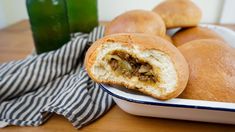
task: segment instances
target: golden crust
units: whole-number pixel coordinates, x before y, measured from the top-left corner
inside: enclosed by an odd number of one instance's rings
[[[144,33],[153,35],[164,36],[166,32],[166,28],[164,22],[161,17],[157,14],[150,11],[140,10],[133,10],[124,13],[118,16],[107,25],[105,31],[105,35],[108,35],[118,33]]]
[[[185,57],[188,62],[190,70],[190,75],[188,84],[185,90],[180,96],[182,98],[202,100],[216,101],[229,102],[235,102],[235,50],[223,42],[221,41],[209,39],[205,39],[203,40],[195,40],[178,47]]]
[[[201,27],[192,27],[194,28],[189,28],[183,29],[177,32],[172,38],[174,45],[178,47],[178,46],[182,46],[181,45],[194,40],[203,39],[214,39],[224,41],[224,39],[215,32],[207,28]]]
[[[98,52],[102,46],[104,44],[108,42],[115,42],[124,45],[128,47],[133,47],[133,45],[137,46],[142,50],[147,50],[152,49],[161,51],[167,54],[171,59],[177,72],[177,85],[174,92],[171,93],[167,95],[155,96],[150,93],[149,93],[143,89],[138,89],[137,90],[154,97],[160,99],[164,100],[176,97],[183,91],[187,83],[189,74],[187,62],[186,61],[182,55],[177,49],[174,45],[159,37],[143,34],[133,34],[123,33],[121,34],[115,34],[107,36],[95,42],[89,49],[86,55],[85,59],[85,63],[86,69],[90,77],[97,82],[102,83],[112,84],[125,86],[130,89],[136,89],[135,87],[132,87],[127,84],[121,84],[117,82],[97,80],[94,76],[90,70],[96,58]]]
[[[201,10],[192,2],[189,0],[168,0],[161,3],[154,8],[153,11],[159,14],[163,19],[165,23],[167,28],[187,27],[195,26],[199,23],[202,16]]]

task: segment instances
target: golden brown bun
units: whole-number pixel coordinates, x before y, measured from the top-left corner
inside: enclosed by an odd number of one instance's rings
[[[122,33],[120,34],[115,34],[107,36],[97,41],[89,48],[85,58],[85,66],[89,76],[94,80],[99,83],[111,84],[124,86],[130,89],[134,89],[156,98],[164,100],[176,97],[183,91],[187,83],[189,74],[188,67],[188,65],[186,61],[183,56],[175,46],[167,41],[159,37],[143,34],[136,34]],[[111,44],[119,44],[124,47],[129,49],[130,53],[135,50],[139,50],[138,55],[143,53],[146,54],[152,52],[153,54],[152,50],[157,51],[158,51],[165,54],[163,55],[159,55],[162,56],[167,55],[168,57],[167,58],[171,60],[173,69],[174,69],[176,79],[172,81],[170,79],[169,83],[176,81],[176,83],[172,89],[172,91],[168,93],[163,92],[159,95],[158,95],[153,92],[146,90],[147,88],[137,86],[139,82],[133,84],[132,85],[131,80],[126,83],[121,81],[115,81],[114,77],[108,77],[108,79],[100,79],[97,77],[98,73],[94,73],[93,69],[92,71],[93,66],[101,62],[97,60],[99,55],[100,54],[104,52],[103,48],[108,46],[106,45],[113,45]],[[117,46],[115,45],[111,48],[117,48]],[[107,74],[112,73],[109,70]],[[109,65],[105,65],[106,69]],[[158,90],[158,87],[155,87],[156,90]],[[103,61],[102,57],[101,56],[101,60],[102,62]],[[147,57],[143,58],[147,60]],[[170,65],[166,65],[167,68]],[[153,61],[158,61],[157,59]],[[168,76],[170,75],[165,75]]]
[[[177,47],[182,45],[183,44],[184,44],[191,41],[201,39],[214,39],[224,41],[224,39],[215,32],[205,27],[192,27],[194,28],[189,28],[183,29],[179,31],[175,34],[174,34],[172,38],[173,42]]]
[[[185,57],[188,62],[190,70],[190,74],[189,81],[185,90],[180,96],[182,98],[202,100],[216,101],[229,102],[235,102],[235,50],[223,42],[221,41],[209,39],[205,39],[203,40],[195,40],[178,47]]]
[[[154,8],[153,11],[159,14],[163,19],[165,23],[167,28],[187,27],[196,26],[200,21],[202,15],[201,11],[194,3],[189,0],[168,0],[161,3]]]
[[[150,11],[140,10],[133,10],[124,13],[118,16],[108,24],[105,30],[105,35],[108,35],[118,33],[145,33],[149,34],[154,35],[164,36],[166,32],[166,28],[164,22],[160,16]]]

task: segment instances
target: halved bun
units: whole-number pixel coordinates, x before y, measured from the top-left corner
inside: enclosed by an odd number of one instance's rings
[[[195,26],[200,22],[202,14],[201,11],[192,1],[188,0],[167,0],[157,5],[153,10],[153,11],[159,14],[163,19],[165,23],[167,28],[187,27]]]
[[[124,86],[130,89],[134,89],[156,98],[164,100],[176,97],[183,91],[187,83],[189,74],[187,62],[177,48],[167,41],[159,37],[143,34],[125,34],[116,34],[107,36],[97,41],[91,46],[86,54],[85,63],[86,69],[90,77],[98,83],[102,83],[118,85]]]
[[[105,35],[108,35],[118,33],[144,33],[154,35],[164,36],[166,32],[166,28],[164,22],[161,17],[157,14],[153,12],[149,11],[141,10],[133,10],[124,13],[118,16],[107,25],[105,31]]]
[[[202,40],[195,40],[178,47],[185,57],[189,65],[190,71],[190,75],[188,84],[185,90],[180,96],[182,98],[202,100],[216,101],[229,102],[235,102],[235,50],[229,46],[225,43],[221,41],[209,39]]]
[[[220,35],[213,31],[205,27],[192,27],[194,28],[189,28],[183,29],[179,31],[175,34],[174,34],[172,38],[173,42],[177,47],[181,45],[194,40],[203,39],[214,39],[224,41],[224,40]]]

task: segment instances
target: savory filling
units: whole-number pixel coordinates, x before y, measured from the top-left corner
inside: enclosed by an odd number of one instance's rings
[[[155,83],[159,80],[157,80],[157,75],[154,74],[152,66],[148,63],[141,60],[123,51],[113,51],[113,52],[107,55],[108,64],[111,66],[112,70],[119,74],[121,74],[125,76],[126,77],[131,78],[134,76],[138,77],[139,80],[145,82]]]

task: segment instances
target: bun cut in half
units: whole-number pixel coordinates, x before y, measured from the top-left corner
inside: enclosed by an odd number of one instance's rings
[[[107,35],[119,33],[144,33],[152,35],[163,36],[164,36],[166,32],[166,28],[164,22],[161,17],[157,14],[153,12],[149,11],[141,10],[133,10],[124,13],[118,16],[107,25],[105,29],[105,35]]]
[[[178,47],[185,57],[188,62],[190,70],[190,75],[188,84],[185,90],[180,96],[182,98],[202,100],[216,101],[227,102],[235,102],[235,51],[233,48],[221,41],[209,39],[205,39],[203,40],[195,40]]]
[[[200,22],[202,14],[201,11],[192,1],[188,0],[166,0],[158,5],[152,10],[157,13],[161,16],[165,23],[167,28],[187,27],[195,26]]]
[[[183,91],[185,87],[188,80],[189,73],[188,68],[186,61],[182,55],[177,48],[167,41],[161,38],[156,36],[152,36],[144,34],[129,34],[116,34],[107,36],[97,41],[89,48],[85,58],[85,63],[86,69],[90,77],[98,83],[102,83],[114,85],[124,86],[127,88],[137,90],[158,99],[164,100],[176,97]]]
[[[205,27],[192,27],[194,28],[189,28],[183,29],[179,31],[175,34],[174,35],[172,38],[174,45],[178,47],[179,46],[191,41],[195,40],[204,39],[214,39],[224,41],[224,40],[220,35],[213,31]]]

